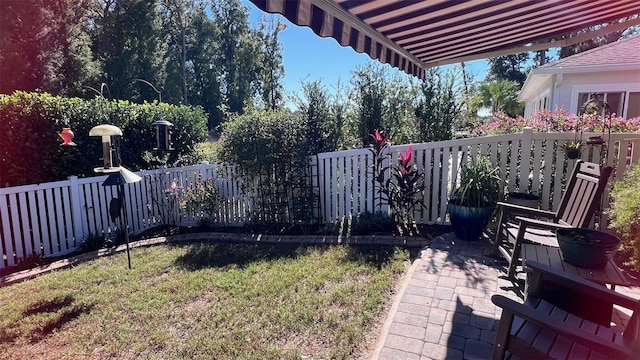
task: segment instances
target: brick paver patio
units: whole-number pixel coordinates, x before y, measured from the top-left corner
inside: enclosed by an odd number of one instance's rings
[[[491,246],[487,241],[469,242],[456,239],[453,232],[436,238],[428,247],[424,248],[419,257],[413,264],[393,305],[372,358],[381,360],[472,359],[488,359],[490,354],[501,310],[490,301],[492,295],[500,294],[522,302],[524,283],[506,280],[506,262],[494,259],[491,255]],[[616,287],[616,290],[640,299],[640,289]]]

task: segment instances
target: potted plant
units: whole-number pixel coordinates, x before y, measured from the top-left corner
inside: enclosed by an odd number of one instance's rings
[[[541,199],[540,196],[530,192],[519,192],[510,192],[507,194],[506,201],[508,203],[535,209],[539,208],[539,204]],[[526,213],[515,211],[509,211],[509,220],[514,221],[517,216],[526,216]]]
[[[452,193],[448,208],[453,229],[457,238],[465,240],[478,240],[490,220],[497,203],[503,197],[502,180],[499,173],[499,168],[493,166],[487,158],[481,157],[474,163],[462,164],[460,183]]]
[[[576,266],[585,268],[600,269],[604,268],[609,260],[614,256],[621,242],[620,238],[612,234],[597,230],[584,228],[561,228],[556,230],[556,234],[560,250],[563,260]]]
[[[581,141],[580,141],[574,140],[576,141],[567,141],[563,146],[566,156],[569,159],[576,159],[580,157],[582,144]]]

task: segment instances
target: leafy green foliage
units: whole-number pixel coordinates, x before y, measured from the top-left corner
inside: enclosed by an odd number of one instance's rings
[[[350,103],[353,110],[353,116],[347,124],[346,130],[348,134],[342,136],[348,140],[352,140],[352,147],[366,147],[371,144],[369,135],[377,129],[383,130],[394,138],[398,143],[413,143],[417,137],[415,122],[415,109],[419,95],[419,88],[415,79],[398,74],[390,75],[388,68],[381,64],[374,62],[370,62],[365,66],[359,67],[354,71],[351,81]]]
[[[428,69],[426,78],[421,87],[423,98],[419,102],[415,109],[415,114],[418,122],[419,136],[419,141],[423,142],[449,140],[453,137],[453,125],[459,120],[461,107],[456,100],[454,89],[454,77],[452,73],[443,75],[435,69]]]
[[[640,271],[640,191],[638,191],[638,184],[640,184],[640,165],[636,164],[626,172],[623,178],[615,182],[611,194],[613,201],[609,210],[608,214],[611,220],[609,227],[621,235],[622,240],[620,251],[626,254],[629,257],[625,264],[633,267],[635,270]]]
[[[524,110],[524,104],[519,102],[517,98],[520,87],[517,82],[509,80],[499,80],[497,81],[485,81],[479,84],[477,95],[480,104],[490,109],[493,114],[499,111],[504,112],[510,116],[514,117],[523,114]]]
[[[155,101],[182,104],[200,105],[209,116],[208,127],[212,131],[222,122],[224,109],[241,113],[246,105],[260,104],[273,109],[283,105],[283,80],[282,47],[278,36],[285,27],[278,19],[272,22],[262,21],[255,29],[249,26],[249,9],[238,0],[116,0],[103,1],[87,0],[42,0],[14,1],[0,2],[0,93],[10,94],[16,91],[35,91],[67,96],[93,97],[90,86],[97,83],[104,83],[108,85],[110,99],[124,99],[138,103]],[[146,80],[159,91],[154,89],[138,79]]]
[[[12,95],[0,95],[0,132],[6,135],[0,139],[0,158],[2,170],[0,174],[0,187],[61,180],[73,175],[81,177],[95,176],[93,168],[99,166],[102,155],[101,143],[98,138],[88,136],[89,130],[98,124],[114,124],[122,129],[123,135],[120,139],[120,152],[122,165],[134,171],[157,167],[161,163],[172,166],[196,163],[195,145],[206,139],[206,118],[201,109],[165,104],[132,104],[126,101],[107,101],[103,99],[85,100],[77,98],[67,98],[35,93],[17,92]],[[155,146],[155,129],[151,124],[160,119],[168,120],[175,125],[173,143],[176,150],[167,156],[151,151]],[[76,147],[62,147],[59,135],[62,127],[70,127],[75,135]]]
[[[489,72],[487,76],[487,80],[500,82],[505,81],[515,82],[518,89],[523,85],[527,76],[526,71],[528,70],[525,68],[530,56],[528,52],[523,53],[495,57],[488,60],[489,64]]]
[[[152,101],[158,99],[158,95],[154,90],[144,83],[135,81],[135,79],[143,79],[158,86],[163,84],[166,77],[164,71],[166,59],[164,55],[166,51],[165,42],[162,36],[162,27],[160,14],[157,5],[158,1],[138,0],[103,2],[99,10],[102,15],[94,18],[94,26],[90,28],[93,52],[95,57],[103,61],[101,81],[109,85],[111,98],[120,99],[128,99],[135,102]]]
[[[337,150],[337,144],[341,133],[342,125],[336,117],[332,113],[330,105],[330,98],[327,90],[320,81],[315,81],[308,83],[302,83],[302,87],[304,99],[297,99],[297,106],[307,124],[309,140],[309,153],[314,154],[324,152]]]
[[[255,39],[249,25],[248,9],[238,0],[230,0],[228,1],[212,1],[211,8],[213,15],[213,23],[216,33],[219,37],[219,50],[213,64],[221,68],[222,76],[221,90],[228,111],[235,113],[243,113],[245,105],[250,104],[253,80],[257,78],[258,68],[258,50],[257,45],[253,40]]]
[[[223,124],[222,149],[224,160],[229,163],[238,165],[249,174],[253,176],[274,167],[278,167],[284,157],[297,157],[305,139],[305,129],[300,117],[285,111],[269,111],[252,108],[246,111],[244,115],[229,114],[229,120]]]
[[[309,151],[308,136],[308,128],[299,116],[286,111],[272,111],[250,108],[242,115],[230,115],[230,119],[223,124],[222,147],[223,161],[238,166],[238,175],[242,178],[245,193],[249,195],[257,206],[255,217],[255,222],[286,222],[290,221],[308,223],[317,219],[314,215],[315,194],[311,186],[308,162]]]
[[[453,192],[451,198],[456,204],[465,206],[476,207],[495,207],[498,201],[502,199],[504,195],[502,187],[502,181],[498,167],[494,167],[486,157],[479,157],[474,163],[470,161],[461,165],[461,176],[459,185]]]
[[[355,71],[352,80],[357,98],[356,102],[357,116],[357,120],[356,132],[357,136],[362,142],[361,147],[367,147],[369,143],[368,135],[373,133],[377,129],[382,129],[382,119],[386,110],[385,97],[386,99],[385,83],[386,71],[381,67],[369,63],[368,66],[359,68]]]
[[[83,251],[95,251],[104,248],[106,243],[105,233],[99,232],[101,233],[90,233],[85,236],[81,242],[81,247]]]
[[[284,91],[283,83],[285,72],[283,64],[283,48],[278,38],[280,33],[286,29],[286,25],[278,18],[271,18],[271,22],[263,18],[260,23],[257,32],[260,38],[258,45],[259,49],[259,60],[257,66],[260,77],[260,91],[263,104],[265,108],[275,110],[282,107]]]
[[[81,95],[83,83],[96,81],[99,62],[93,59],[90,48],[91,42],[87,32],[90,0],[37,0],[21,1],[0,1],[0,80],[0,93],[9,94],[16,90],[47,92],[69,96]]]

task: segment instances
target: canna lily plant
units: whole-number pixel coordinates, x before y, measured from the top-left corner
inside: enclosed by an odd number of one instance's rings
[[[410,233],[415,231],[414,220],[415,207],[424,206],[422,199],[422,193],[424,189],[423,174],[419,172],[417,167],[413,162],[413,150],[411,145],[403,152],[399,152],[397,164],[385,165],[385,160],[391,159],[388,150],[389,137],[382,136],[377,129],[374,134],[369,135],[374,139],[374,144],[371,150],[374,157],[373,165],[374,185],[374,190],[380,197],[380,203],[386,202],[390,209],[392,219],[402,233]]]

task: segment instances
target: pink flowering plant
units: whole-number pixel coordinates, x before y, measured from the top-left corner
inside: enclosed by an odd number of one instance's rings
[[[636,132],[640,131],[640,118],[625,119],[614,114],[606,117],[597,114],[587,113],[580,115],[571,114],[564,110],[560,109],[555,111],[542,110],[535,113],[527,120],[522,117],[512,118],[502,112],[496,112],[493,116],[491,121],[475,127],[471,135],[472,137],[505,134],[521,132],[524,127],[531,127],[534,131],[539,132],[602,132],[609,129],[604,128],[611,123],[611,132]]]
[[[204,178],[200,172],[195,172],[195,181],[189,186],[185,188],[181,195],[179,202],[181,209],[188,211],[197,216],[200,216],[205,213],[211,221],[215,221],[219,207],[220,201],[220,194],[215,182],[215,178],[213,177]]]
[[[416,208],[420,206],[424,207],[421,196],[424,189],[424,174],[420,173],[417,167],[413,162],[412,146],[409,146],[405,152],[399,153],[398,162],[390,166],[384,166],[384,160],[391,157],[388,151],[388,137],[383,137],[377,129],[374,134],[370,135],[374,140],[374,146],[370,149],[373,154],[374,188],[376,182],[378,184],[377,191],[382,201],[388,203],[391,213],[391,217],[395,224],[401,229],[403,233],[410,233],[414,227],[414,213]],[[390,171],[390,176],[385,175]]]

